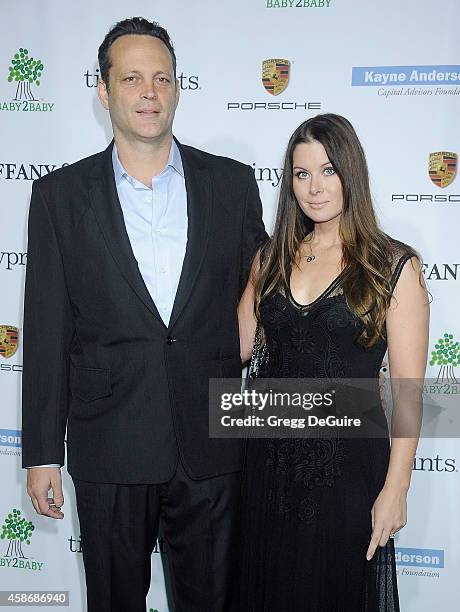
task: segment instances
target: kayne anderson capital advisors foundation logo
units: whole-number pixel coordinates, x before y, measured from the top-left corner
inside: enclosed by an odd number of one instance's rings
[[[439,578],[440,574],[439,569],[444,569],[445,565],[444,558],[444,550],[436,549],[410,548],[402,547],[395,547],[395,556],[397,568],[397,574],[400,576],[405,576],[433,578]]]
[[[35,571],[41,571],[43,567],[44,563],[31,559],[25,555],[26,549],[25,547],[31,544],[32,535],[35,528],[31,521],[27,521],[21,514],[20,509],[12,509],[5,519],[4,523],[1,527],[0,539],[4,541],[6,552],[0,559],[0,569],[15,569]]]
[[[261,82],[266,93],[272,96],[279,96],[282,98],[290,83],[293,61],[286,59],[272,59],[263,59],[261,69]],[[258,100],[242,100],[227,102],[227,110],[232,111],[288,111],[297,110],[299,111],[312,110],[316,111],[321,109],[321,102],[307,101],[289,101],[284,99],[274,102],[270,102],[265,99]]]
[[[8,447],[21,448],[22,444],[22,434],[21,430],[4,429],[0,429],[0,446],[4,447]]]
[[[22,434],[21,430],[5,429],[0,429],[0,455],[13,456],[18,456],[21,454],[22,440]]]
[[[433,152],[428,155],[427,176],[431,181],[431,186],[435,186],[441,189],[451,186],[454,182],[457,174],[458,156],[456,152],[450,152],[443,151],[439,152]],[[393,203],[438,203],[460,203],[460,194],[447,192],[443,193],[418,193],[415,191],[411,193],[393,193],[391,197]]]
[[[415,65],[411,66],[390,66],[352,67],[352,87],[375,87],[377,95],[387,99],[399,96],[420,96],[424,97],[443,96],[460,96],[460,65]]]
[[[44,69],[44,65],[42,60],[34,58],[26,47],[20,47],[16,53],[11,58],[7,76],[7,81],[11,84],[14,97],[9,101],[0,101],[0,111],[6,111],[21,112],[25,111],[42,112],[51,112],[54,107],[54,103],[46,102],[41,99],[37,99],[37,89],[41,84],[41,80]]]

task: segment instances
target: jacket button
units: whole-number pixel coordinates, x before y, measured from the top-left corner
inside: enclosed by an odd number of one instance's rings
[[[169,335],[166,339],[167,346],[168,344],[169,346],[173,344],[176,340],[176,339],[170,336]]]

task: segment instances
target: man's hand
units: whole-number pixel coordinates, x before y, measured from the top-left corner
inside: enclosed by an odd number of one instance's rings
[[[27,469],[27,492],[37,513],[46,516],[56,519],[61,519],[65,516],[61,510],[64,500],[62,489],[62,481],[60,468],[54,467],[33,467]],[[48,497],[48,492],[51,488],[52,493],[52,497]]]

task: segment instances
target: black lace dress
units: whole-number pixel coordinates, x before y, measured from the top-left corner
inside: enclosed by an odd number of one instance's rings
[[[241,569],[241,612],[399,612],[393,539],[384,548],[379,547],[371,561],[365,559],[371,535],[371,508],[384,483],[388,466],[390,446],[388,438],[360,439],[249,439],[243,481],[243,495]],[[274,293],[261,303],[261,316],[267,339],[268,362],[258,376],[279,378],[288,377],[377,378],[387,343],[381,342],[366,351],[355,340],[361,325],[346,305],[341,287],[342,274],[312,303],[306,306],[298,305],[291,296]],[[392,287],[394,287],[404,264],[410,256],[404,244],[394,243]]]

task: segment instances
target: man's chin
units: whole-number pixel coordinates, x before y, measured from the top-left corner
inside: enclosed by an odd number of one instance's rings
[[[168,134],[162,129],[156,128],[158,129],[148,129],[140,130],[135,133],[135,139],[140,141],[147,142],[147,143],[164,139]]]

